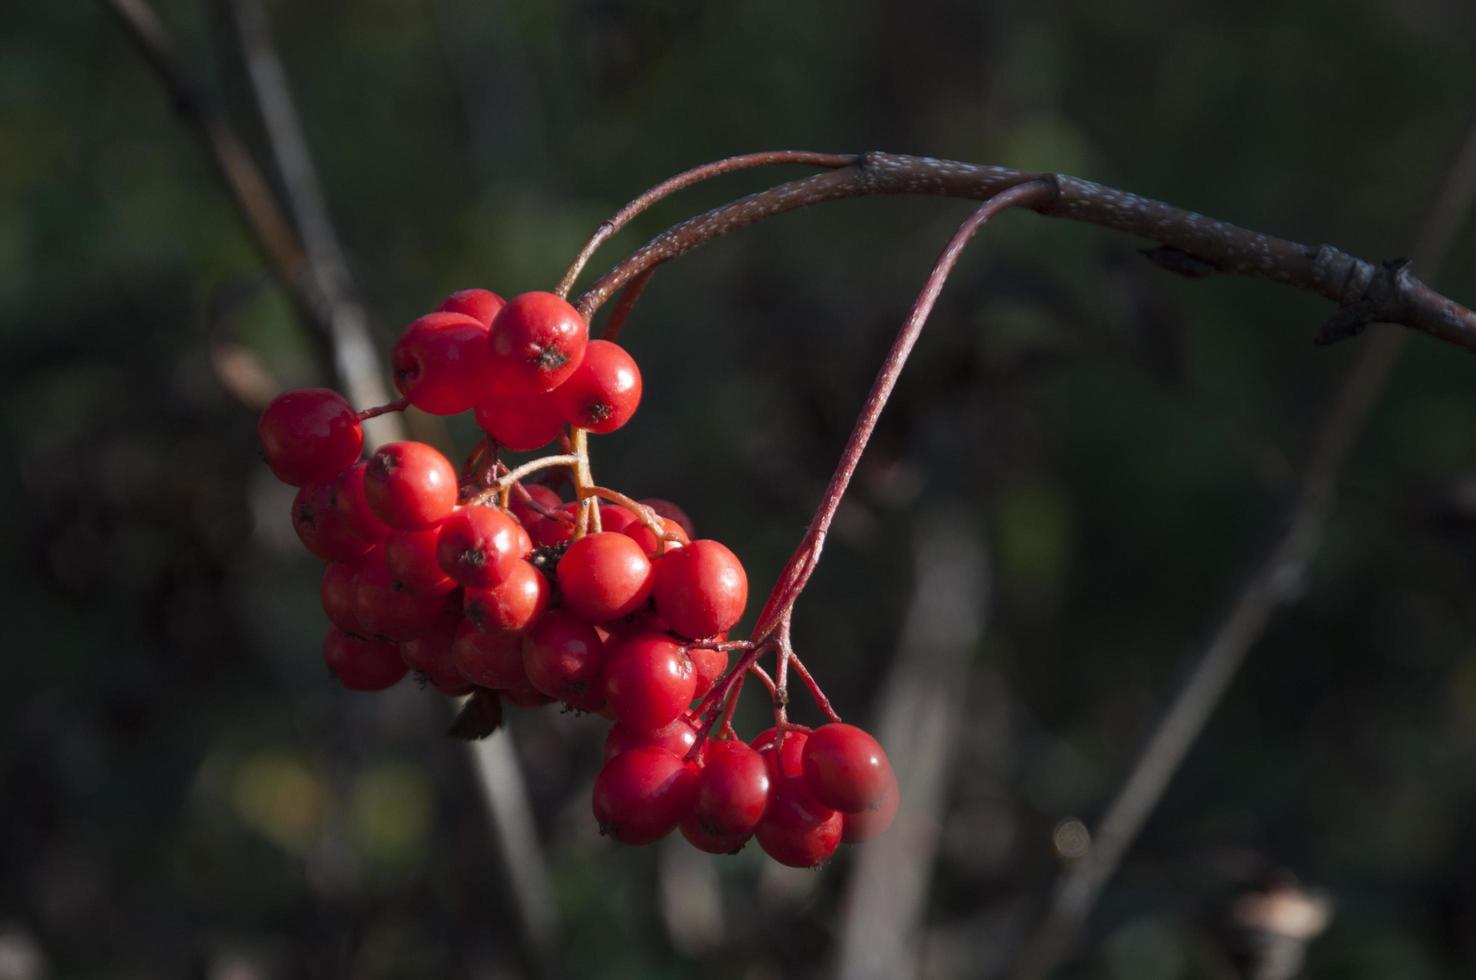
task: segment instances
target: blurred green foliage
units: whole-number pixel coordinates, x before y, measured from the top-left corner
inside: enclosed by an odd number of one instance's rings
[[[532,969],[462,747],[441,736],[445,709],[413,685],[381,699],[342,694],[322,676],[316,566],[290,539],[287,493],[257,464],[252,412],[221,384],[221,352],[243,353],[284,387],[322,380],[303,331],[205,160],[102,4],[12,4],[0,42],[0,343],[11,384],[0,405],[11,451],[0,479],[9,682],[0,691],[0,945],[38,949],[44,977],[514,976]],[[1464,0],[1267,3],[684,3],[668,0],[271,3],[273,25],[336,222],[381,343],[453,288],[546,289],[597,223],[649,184],[703,160],[764,148],[886,149],[1078,173],[1250,226],[1379,258],[1403,255],[1476,105],[1476,8]],[[795,626],[801,648],[847,716],[868,719],[908,605],[918,516],[960,500],[979,514],[995,568],[991,624],[974,660],[1008,710],[962,735],[919,951],[929,977],[1006,952],[1051,880],[1050,828],[1067,816],[1095,818],[1192,653],[1277,527],[1317,420],[1360,342],[1315,351],[1308,342],[1327,305],[1266,283],[1177,280],[1137,258],[1132,242],[1084,227],[1009,214],[966,257],[914,357]],[[1476,973],[1476,616],[1476,361],[1418,337],[1362,441],[1303,603],[1274,622],[1103,902],[1066,977],[1233,976],[1212,933],[1228,896],[1273,868],[1294,871],[1334,896],[1334,925],[1310,950],[1308,977],[1456,977]],[[595,445],[602,482],[683,502],[704,532],[734,544],[763,589],[800,533],[887,342],[965,203],[921,199],[848,202],[789,216],[709,246],[659,273],[625,337],[645,371],[647,399],[633,426]],[[701,950],[673,936],[660,894],[668,857],[605,847],[586,812],[599,747],[593,724],[538,714],[512,719],[554,881],[567,976],[812,976],[830,961],[846,860],[815,876],[773,876],[753,854],[712,863],[726,929]],[[186,65],[269,163],[232,32],[218,4],[159,0]],[[748,173],[661,204],[594,262],[596,271],[666,224],[779,177]],[[1438,282],[1459,299],[1476,300],[1476,233],[1466,228]],[[981,744],[1010,731],[1006,770],[980,765]]]

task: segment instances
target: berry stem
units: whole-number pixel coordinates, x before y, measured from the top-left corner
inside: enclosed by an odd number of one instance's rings
[[[785,164],[838,168],[853,165],[859,158],[854,154],[831,154],[808,151],[766,151],[732,157],[709,163],[687,170],[655,185],[631,201],[599,226],[569,267],[555,291],[562,298],[566,298],[582,270],[599,247],[633,219],[654,204],[676,192],[708,179],[730,173],[762,166]]]
[[[570,453],[543,457],[529,461],[504,473],[493,480],[487,490],[473,498],[470,502],[474,504],[482,504],[501,494],[503,490],[519,483],[524,477],[544,469],[563,466],[577,469],[584,460],[579,454]]]
[[[402,398],[385,404],[357,411],[357,417],[360,421],[364,421],[395,412],[401,412],[408,408],[410,403],[408,398]]]
[[[609,488],[598,486],[590,486],[582,489],[575,488],[579,500],[583,500],[591,497],[605,499],[622,506],[636,515],[643,525],[655,535],[664,554],[667,537],[666,531],[660,520],[660,516],[651,508],[622,493]]]
[[[579,514],[574,537],[578,539],[591,531],[597,533],[603,529],[598,509],[591,500],[589,492],[594,485],[588,457],[588,431],[582,428],[571,427],[571,442],[572,455],[576,461],[573,470],[576,500],[579,504]]]
[[[717,722],[720,716],[724,714],[730,698],[736,702],[735,692],[741,688],[742,679],[762,655],[775,646],[773,642],[752,644],[737,663],[714,686],[699,702],[692,714],[703,719],[692,750],[686,758],[693,759]]]
[[[808,689],[816,705],[829,722],[839,723],[843,720],[835,711],[832,704],[815,679],[796,654],[791,654],[789,658],[793,667]]]
[[[654,273],[655,266],[644,271],[631,280],[624,288],[601,333],[602,339],[615,342],[623,327]]]
[[[987,199],[960,227],[941,253],[885,359],[869,393],[810,526],[783,571],[758,618],[752,638],[758,643],[780,629],[786,636],[789,614],[818,562],[829,527],[880,416],[894,388],[907,359],[964,247],[985,223],[1000,212],[1015,207],[1035,207],[1049,202],[1057,192],[1053,181],[1038,179],[1007,187]]]

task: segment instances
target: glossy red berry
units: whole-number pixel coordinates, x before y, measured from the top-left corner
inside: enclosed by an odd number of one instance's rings
[[[393,376],[396,387],[415,407],[433,415],[453,415],[466,411],[489,393],[488,362],[488,327],[472,317],[452,312],[434,312],[421,317],[409,324],[398,339],[392,351]]]
[[[650,730],[633,728],[618,722],[609,729],[604,744],[604,759],[607,761],[622,752],[641,747],[657,747],[671,752],[681,758],[686,758],[697,739],[697,726],[691,718],[683,716],[658,729]]]
[[[475,422],[500,446],[516,452],[530,451],[540,449],[558,437],[564,428],[565,420],[551,393],[538,393],[508,394],[495,392],[484,396],[475,407]]]
[[[557,576],[564,606],[590,623],[601,623],[634,613],[645,603],[651,592],[653,572],[651,563],[635,541],[622,534],[606,532],[589,534],[572,544],[557,565]]]
[[[355,463],[339,473],[334,484],[333,507],[344,519],[354,534],[377,544],[385,543],[392,529],[377,517],[368,503],[365,484],[367,476],[368,460]]]
[[[579,710],[597,711],[604,703],[603,677],[606,665],[606,652],[603,642],[590,624],[563,609],[553,609],[544,614],[525,636],[523,644],[523,665],[529,680],[536,689]]]
[[[685,546],[691,540],[680,524],[670,518],[658,516],[657,521],[661,526],[661,536],[639,520],[633,520],[624,527],[616,529],[635,540],[645,554],[654,558],[664,553]]]
[[[359,628],[354,608],[354,581],[358,571],[358,561],[338,561],[329,563],[325,570],[320,589],[321,604],[330,622],[335,626],[347,632],[356,632]]]
[[[693,663],[696,677],[696,686],[694,697],[699,698],[706,694],[729,667],[730,657],[728,651],[704,648],[688,648],[688,654]]]
[[[622,506],[602,502],[598,504],[602,531],[608,533],[625,533],[628,528],[638,523],[640,518]]]
[[[639,502],[651,508],[660,516],[671,519],[681,526],[689,540],[696,537],[695,525],[683,508],[671,501],[660,498],[644,498]]]
[[[722,835],[708,832],[694,815],[690,815],[680,823],[680,830],[684,838],[695,848],[708,854],[737,854],[751,838],[751,834]]]
[[[770,727],[750,741],[750,746],[760,753],[768,764],[771,780],[775,782],[784,777],[803,777],[803,750],[809,735],[804,731],[793,729],[786,730],[781,749],[776,755],[776,746],[779,745],[777,728]]]
[[[443,594],[453,590],[458,584],[445,574],[438,561],[438,528],[421,530],[400,530],[392,532],[384,543],[385,563],[395,583],[405,591],[419,595]]]
[[[508,394],[547,392],[557,387],[575,371],[583,359],[588,342],[588,326],[572,305],[552,293],[530,292],[515,297],[500,310],[490,327],[491,377],[495,387]]]
[[[549,486],[535,483],[524,483],[521,485],[533,502],[526,499],[515,490],[510,496],[509,509],[524,527],[531,531],[536,522],[545,518],[535,504],[548,511],[557,511],[565,503],[558,493]]]
[[[615,343],[603,340],[593,340],[588,343],[583,360],[575,371],[554,391],[553,396],[564,419],[572,425],[602,434],[613,432],[627,423],[638,407],[642,391],[642,380],[634,359]]]
[[[489,327],[496,315],[506,303],[498,294],[479,288],[470,288],[454,292],[445,299],[438,309],[441,311],[462,314],[470,317],[485,327]]]
[[[396,442],[381,447],[370,459],[365,479],[365,492],[370,506],[379,518],[392,527],[404,529],[424,529],[434,526],[451,513],[457,502],[458,488],[456,472],[445,456],[431,446],[417,442]]]
[[[669,833],[690,813],[695,799],[698,768],[695,763],[687,763],[672,753],[660,748],[640,747],[620,754],[606,762],[596,779],[593,796],[593,811],[602,833],[622,843],[634,845],[651,843]]]
[[[892,769],[884,751],[875,738],[858,727],[841,723],[832,723],[814,729],[804,746],[802,758],[803,775],[807,786],[818,801],[833,809],[849,813],[865,811],[877,807],[892,781]]]
[[[421,596],[407,592],[395,585],[382,559],[363,563],[355,579],[354,610],[362,634],[398,641],[426,634],[435,628],[449,606],[460,601],[458,594]]]
[[[751,747],[740,741],[726,739],[708,743],[704,756],[702,772],[698,781],[698,795],[691,818],[708,834],[722,837],[741,836],[745,837],[753,832],[764,815],[770,795],[771,781],[765,760]]]
[[[329,669],[346,689],[361,691],[376,691],[391,687],[407,674],[407,669],[396,646],[392,643],[352,635],[330,626],[323,643],[323,657]]]
[[[858,843],[875,838],[887,830],[893,822],[899,808],[900,794],[898,783],[894,771],[888,787],[875,808],[857,813],[843,813],[842,841],[846,843]]]
[[[466,679],[479,686],[495,690],[508,690],[528,683],[523,665],[522,646],[523,636],[513,633],[490,634],[475,627],[471,622],[464,620],[457,627],[452,647],[453,659],[458,669]]]
[[[326,561],[350,561],[365,554],[376,544],[373,540],[362,536],[352,522],[341,514],[335,504],[338,475],[331,474],[302,486],[294,497],[290,519],[300,541],[310,552]]]
[[[816,866],[831,856],[839,845],[843,827],[842,815],[815,800],[800,777],[789,776],[780,779],[772,787],[767,810],[756,830],[755,836],[763,850],[775,860],[788,866],[802,868]]]
[[[657,561],[653,590],[657,610],[674,632],[694,639],[708,637],[731,628],[741,618],[747,599],[747,577],[742,565],[732,551],[716,540],[699,539],[678,550],[668,552]]]
[[[434,629],[422,635],[400,643],[400,652],[403,660],[410,669],[420,672],[438,690],[450,696],[458,696],[469,693],[474,685],[463,676],[456,664],[453,652],[453,645],[461,618],[453,613],[444,615]]]
[[[459,507],[441,523],[438,532],[437,554],[440,566],[447,575],[466,587],[483,589],[490,588],[504,581],[523,557],[521,529],[509,515],[492,507],[478,505]]]
[[[639,633],[622,639],[610,652],[605,677],[605,695],[618,721],[632,728],[655,729],[665,726],[682,714],[693,700],[696,680],[692,662],[681,645],[665,634]]]
[[[357,414],[341,395],[329,389],[311,388],[286,392],[270,402],[258,421],[258,438],[263,455],[275,476],[295,487],[336,473],[358,460],[363,444],[363,433]]]
[[[522,682],[499,691],[505,701],[521,708],[537,708],[551,703],[555,700],[535,688],[525,678]]]
[[[478,628],[488,632],[510,631],[521,632],[531,627],[548,607],[552,589],[544,574],[524,560],[515,563],[505,579],[488,589],[467,588],[464,593],[464,610],[466,618]]]

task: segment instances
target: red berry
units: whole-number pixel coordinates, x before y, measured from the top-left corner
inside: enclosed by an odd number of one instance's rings
[[[359,628],[354,609],[354,580],[358,571],[359,561],[340,561],[328,564],[325,570],[320,589],[321,602],[327,617],[333,625],[346,632],[356,632]]]
[[[544,614],[525,636],[523,644],[523,663],[528,679],[536,689],[579,710],[594,711],[601,707],[605,699],[602,681],[606,663],[606,653],[603,642],[590,624],[563,609],[553,609]]]
[[[421,317],[409,324],[399,337],[391,352],[395,387],[416,407],[433,415],[455,415],[469,409],[486,394],[488,385],[488,327],[471,317],[451,312],[434,312]]]
[[[691,811],[695,798],[698,767],[663,749],[642,746],[620,754],[605,763],[596,780],[593,796],[593,811],[603,833],[622,843],[636,845],[654,842],[673,830]]]
[[[458,669],[466,679],[479,686],[497,690],[508,690],[528,683],[522,657],[522,636],[514,633],[488,634],[464,618],[457,628],[452,647],[453,658]]]
[[[858,727],[841,723],[832,723],[814,729],[804,747],[802,758],[803,775],[807,786],[818,801],[832,809],[852,813],[875,809],[892,781],[892,769],[883,749],[873,736]]]
[[[715,540],[699,539],[678,550],[668,552],[657,561],[653,593],[657,610],[675,633],[696,639],[707,637],[729,629],[741,618],[747,599],[747,578],[741,563],[731,550]]]
[[[475,422],[499,445],[515,452],[531,451],[541,448],[559,436],[566,422],[550,393],[511,393],[495,392],[484,396],[475,407]]]
[[[771,779],[776,782],[783,777],[801,777],[803,773],[802,754],[809,735],[804,731],[793,729],[786,729],[781,750],[776,757],[775,747],[778,743],[778,729],[770,727],[751,740],[750,745],[763,756],[768,766]]]
[[[294,497],[291,516],[293,527],[300,541],[310,552],[326,561],[345,561],[357,559],[374,547],[374,541],[361,535],[351,521],[344,517],[335,505],[335,499],[338,475],[332,474],[302,486]]]
[[[505,580],[512,572],[524,554],[519,525],[507,514],[490,506],[465,506],[457,509],[441,523],[438,533],[437,553],[440,566],[445,573],[464,586],[481,589],[491,588]]]
[[[479,629],[489,632],[509,631],[522,632],[536,622],[549,605],[551,587],[544,574],[524,560],[515,563],[505,579],[489,589],[467,588],[464,594],[464,609],[466,617]]]
[[[531,292],[516,296],[501,309],[491,325],[490,343],[492,380],[496,387],[507,393],[547,392],[557,387],[575,371],[583,359],[588,341],[588,326],[572,305],[552,293]]]
[[[323,657],[330,670],[344,687],[351,690],[366,691],[382,690],[392,686],[406,675],[407,668],[394,644],[352,635],[334,627],[330,627],[323,642]]]
[[[697,726],[693,719],[683,716],[658,729],[650,730],[633,728],[618,722],[609,729],[604,745],[604,757],[606,761],[623,752],[637,747],[655,747],[664,749],[684,759],[697,740]]]
[[[582,363],[554,392],[554,398],[564,419],[572,425],[602,434],[613,432],[627,423],[638,407],[642,391],[641,377],[633,357],[611,341],[593,340],[588,343]]]
[[[753,832],[764,814],[769,799],[771,783],[767,765],[761,755],[742,741],[721,740],[708,743],[704,756],[702,772],[698,781],[698,795],[691,818],[708,834],[719,836],[747,836]]]
[[[644,524],[637,520],[618,530],[635,540],[645,554],[655,557],[664,553],[684,546],[690,542],[690,538],[680,524],[669,518],[658,516],[657,522],[662,528],[662,536],[658,538],[657,534]]]
[[[660,498],[646,498],[638,501],[651,508],[660,516],[671,519],[681,526],[689,539],[695,537],[695,528],[694,524],[683,508],[673,502]]]
[[[606,532],[589,534],[572,544],[557,565],[557,576],[564,606],[590,623],[600,623],[636,612],[646,601],[652,589],[652,564],[634,540],[622,534]]]
[[[641,633],[624,638],[610,651],[605,680],[605,695],[617,719],[629,727],[640,729],[657,729],[670,723],[685,711],[693,699],[696,681],[693,665],[682,646],[662,633]]]
[[[275,475],[286,484],[298,486],[338,472],[356,461],[362,449],[363,433],[357,414],[341,395],[328,389],[313,388],[290,391],[277,397],[267,407],[258,421],[258,438],[263,455]]]
[[[724,835],[712,834],[705,830],[694,814],[685,818],[679,826],[683,836],[692,846],[701,851],[712,854],[737,854],[750,839],[751,834]]]
[[[410,639],[432,631],[448,607],[460,602],[459,594],[419,596],[397,588],[381,558],[361,565],[355,580],[354,609],[362,634],[399,641]]]
[[[887,789],[876,808],[857,813],[843,813],[842,841],[846,843],[857,843],[872,839],[887,830],[894,820],[899,806],[900,794],[894,771]]]
[[[688,648],[688,654],[693,663],[697,681],[694,697],[699,698],[706,694],[728,669],[731,655],[726,651],[704,648]]]
[[[600,502],[598,506],[601,522],[602,531],[608,533],[624,533],[633,525],[639,525],[639,518],[623,506]]]
[[[815,800],[806,787],[803,778],[791,776],[778,780],[772,788],[767,810],[756,830],[756,839],[767,854],[780,863],[793,867],[814,867],[832,855],[839,845],[843,826],[842,815]]]
[[[425,675],[432,685],[450,697],[470,693],[474,685],[465,678],[457,667],[453,652],[453,644],[461,618],[453,614],[444,615],[435,628],[421,636],[402,642],[400,648],[402,658],[408,667]]]
[[[392,532],[384,544],[386,565],[395,583],[405,591],[419,595],[443,594],[453,590],[458,584],[444,573],[438,562],[438,528],[421,530],[400,530]]]
[[[359,461],[340,472],[334,485],[333,506],[358,536],[377,544],[387,541],[392,529],[377,517],[368,503],[365,484],[367,476],[368,461]]]
[[[530,533],[538,521],[545,519],[544,515],[515,490],[510,496],[509,510]],[[522,486],[530,498],[546,510],[555,511],[562,507],[564,502],[557,492],[547,485],[525,482]]]
[[[433,447],[419,442],[398,442],[384,445],[370,459],[365,479],[365,491],[369,504],[379,518],[392,527],[406,529],[424,529],[434,526],[451,513],[457,502],[458,488],[456,472],[447,459]]]
[[[478,288],[470,288],[453,292],[440,304],[439,311],[457,313],[471,317],[483,326],[487,328],[506,302],[501,297],[490,291]]]
[[[526,679],[511,687],[503,689],[499,692],[505,701],[521,708],[536,708],[551,703],[555,700],[537,690]]]

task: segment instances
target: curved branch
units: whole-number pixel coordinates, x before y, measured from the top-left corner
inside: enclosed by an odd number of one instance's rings
[[[853,164],[758,192],[671,227],[605,274],[576,304],[587,318],[629,280],[705,242],[777,214],[828,201],[878,195],[913,194],[984,200],[1010,187],[1032,180],[1050,181],[1054,193],[1030,207],[1040,214],[1093,224],[1161,243],[1146,255],[1172,271],[1193,277],[1224,273],[1279,282],[1322,295],[1340,307],[1316,335],[1317,343],[1329,343],[1355,335],[1373,321],[1399,324],[1476,352],[1476,313],[1420,282],[1404,259],[1375,264],[1328,245],[1306,245],[1246,229],[1149,198],[1067,175],[1027,173],[1009,168],[875,152],[860,155]]]

